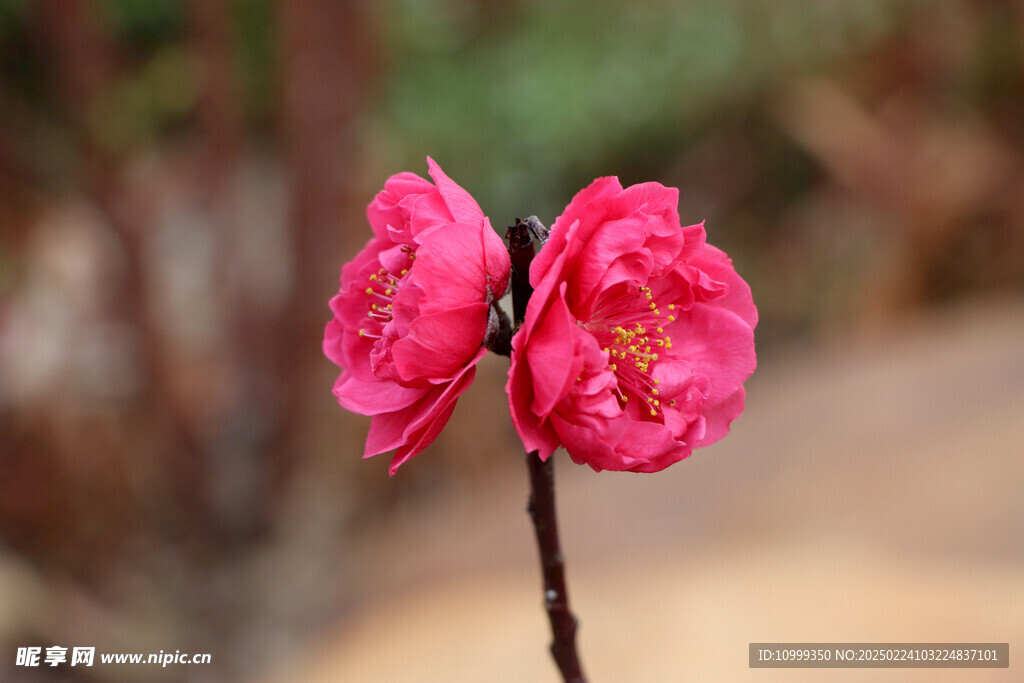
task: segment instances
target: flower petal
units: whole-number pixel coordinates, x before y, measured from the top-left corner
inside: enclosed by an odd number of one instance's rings
[[[474,362],[463,369],[453,381],[425,392],[418,401],[400,410],[375,415],[372,421],[363,457],[366,458],[398,448],[397,452],[390,466],[390,475],[394,475],[399,466],[432,443],[450,418],[458,398],[469,387],[475,375],[475,363],[484,355],[482,350]]]
[[[399,417],[398,424],[403,425],[402,434],[403,443],[396,452],[389,467],[389,472],[393,477],[400,466],[431,444],[449,420],[459,397],[471,384],[475,375],[475,364],[485,355],[485,350],[481,349],[452,381],[432,392],[429,400],[422,401],[414,412],[407,412]],[[386,432],[395,429],[382,424],[381,431]],[[384,415],[377,418],[389,422]]]
[[[395,229],[401,230],[407,221],[408,213],[399,205],[405,197],[432,193],[436,190],[430,182],[413,173],[403,172],[393,176],[386,181],[384,188],[367,207],[367,218],[376,236],[391,241]]]
[[[416,318],[409,327],[408,334],[391,345],[392,356],[402,381],[412,381],[418,378],[447,380],[455,375],[474,355],[481,346],[486,327],[489,305],[481,301],[454,309],[445,310]]]
[[[357,377],[349,372],[343,372],[335,382],[333,392],[341,406],[350,411],[365,415],[374,415],[384,412],[390,412],[403,409],[421,399],[426,390],[419,388],[406,388],[392,382],[384,382],[377,380],[368,381]]]
[[[492,298],[504,294],[511,263],[503,242],[490,228],[489,224],[473,225],[455,223],[433,232],[416,251],[417,258],[406,284],[419,289],[416,299],[420,314],[464,306],[472,302],[488,301],[488,287]]]
[[[614,196],[623,190],[617,177],[603,177],[597,179],[577,194],[551,227],[548,242],[531,263],[530,272],[530,283],[534,288],[538,287],[540,281],[551,268],[560,255],[571,245],[575,245],[575,241],[569,235],[571,224],[592,213],[592,207],[600,198]]]
[[[700,437],[695,446],[707,446],[717,441],[728,434],[731,422],[741,414],[744,408],[745,398],[745,389],[741,387],[731,395],[716,405],[705,407],[703,411],[703,416],[706,420],[705,432]]]
[[[575,379],[574,366],[577,373],[583,361],[575,362],[573,351],[573,333],[577,323],[564,303],[565,284],[561,288],[562,296],[554,298],[533,332],[525,354],[535,394],[531,409],[536,416],[545,417],[565,395],[571,382]]]
[[[646,218],[630,217],[623,219],[604,222],[595,230],[580,252],[574,279],[574,300],[584,305],[602,290],[624,281],[646,282],[654,264],[650,254],[644,247]]]
[[[427,157],[429,173],[434,180],[439,194],[455,222],[471,224],[480,224],[484,219],[484,215],[478,204],[468,192],[450,179],[431,157]]]
[[[750,287],[738,274],[732,264],[732,260],[722,251],[711,245],[705,245],[701,251],[689,263],[707,274],[709,278],[725,284],[727,288],[725,295],[716,302],[717,306],[736,312],[752,329],[756,327],[758,320],[758,313],[753,301]]]
[[[694,374],[704,375],[711,379],[710,393],[707,400],[709,406],[717,405],[732,395],[752,373],[756,366],[753,331],[737,314],[729,310],[706,304],[697,304],[691,311],[683,312],[678,320],[665,328],[672,338],[672,357],[684,359],[692,365]]]
[[[527,452],[537,451],[541,459],[546,461],[559,445],[559,440],[548,420],[537,416],[531,408],[535,395],[532,380],[523,347],[531,336],[530,331],[534,320],[528,316],[528,320],[512,339],[511,364],[508,373],[506,392],[509,397],[510,414],[514,426],[522,441]],[[539,305],[543,303],[540,299],[531,300],[530,305]]]

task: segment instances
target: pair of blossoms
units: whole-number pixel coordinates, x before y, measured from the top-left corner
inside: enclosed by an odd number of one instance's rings
[[[548,240],[529,266],[529,282],[533,289],[521,326],[513,333],[507,389],[512,420],[526,448],[545,460],[561,445],[575,462],[600,470],[655,472],[689,456],[693,449],[720,440],[744,407],[744,382],[756,367],[753,332],[758,317],[749,289],[723,252],[705,243],[704,224],[681,226],[677,210],[678,190],[650,182],[623,188],[615,177],[604,177],[579,192],[553,224]],[[474,199],[428,158],[432,183],[408,171],[391,177],[366,211],[375,236],[342,270],[340,293],[329,302],[335,317],[326,326],[323,348],[327,357],[343,369],[332,390],[343,408],[372,417],[364,458],[396,449],[390,474],[431,443],[449,420],[459,396],[469,387],[498,323],[497,302],[507,290],[511,266],[509,252]]]

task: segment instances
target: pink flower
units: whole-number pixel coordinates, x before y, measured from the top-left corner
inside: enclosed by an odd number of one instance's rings
[[[547,243],[530,265],[530,282],[534,289],[522,328],[513,336],[508,386],[512,419],[528,451],[536,450],[545,461],[561,443],[576,463],[586,463],[596,470],[655,472],[690,455],[694,448],[711,444],[724,436],[745,405],[743,383],[756,366],[753,335],[758,316],[748,288],[723,252],[706,244],[703,224],[681,227],[677,211],[678,190],[648,182],[623,189],[616,178],[600,178],[577,194],[553,226]]]
[[[325,355],[343,369],[332,390],[341,405],[350,411],[373,416],[363,457],[397,449],[390,466],[390,473],[430,444],[448,421],[457,400],[474,379],[475,365],[486,352],[482,346],[488,323],[490,303],[504,294],[511,266],[506,248],[473,198],[444,174],[434,161],[428,158],[429,171],[437,186],[410,172],[392,176],[366,211],[375,237],[342,269],[340,293],[329,302],[335,317],[326,326],[323,346]]]

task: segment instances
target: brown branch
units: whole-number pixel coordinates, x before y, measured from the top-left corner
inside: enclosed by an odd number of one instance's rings
[[[540,556],[544,588],[544,602],[551,625],[553,640],[549,649],[566,683],[586,683],[576,648],[575,638],[577,622],[570,609],[566,584],[564,561],[559,542],[555,503],[553,460],[542,461],[536,451],[527,454],[531,491],[527,509],[533,522]],[[518,327],[523,322],[528,302],[533,290],[529,283],[529,268],[538,247],[547,240],[548,231],[534,215],[523,221],[517,219],[515,225],[509,227],[506,237],[509,241],[509,252],[512,264],[511,285],[515,323]]]
[[[530,216],[524,221],[517,218],[515,224],[509,227],[506,233],[506,238],[509,242],[509,251],[511,262],[511,280],[510,285],[513,300],[514,322],[517,327],[523,322],[528,302],[533,290],[529,282],[529,268],[538,247],[542,246],[547,239],[549,230],[535,216]]]
[[[576,648],[575,637],[578,623],[570,609],[565,577],[565,566],[558,535],[554,493],[554,479],[553,460],[542,461],[536,451],[527,454],[527,462],[530,474],[531,492],[527,509],[533,522],[540,552],[545,598],[544,603],[550,621],[553,637],[550,650],[566,683],[586,683]]]

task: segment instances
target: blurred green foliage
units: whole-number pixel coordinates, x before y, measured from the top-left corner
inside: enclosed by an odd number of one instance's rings
[[[1024,100],[1024,42],[1020,41],[1019,7],[979,0],[840,0],[752,2],[745,0],[649,0],[632,4],[613,1],[363,0],[356,35],[366,52],[362,75],[372,75],[369,89],[354,88],[358,149],[339,147],[338,153],[366,160],[367,177],[352,180],[365,195],[399,169],[424,174],[428,154],[477,198],[499,232],[517,216],[535,214],[549,224],[577,190],[600,175],[618,175],[624,184],[653,180],[681,188],[681,218],[688,223],[708,219],[709,239],[732,254],[757,290],[790,291],[771,319],[792,330],[811,329],[840,296],[821,282],[852,288],[865,272],[810,253],[824,244],[863,266],[868,235],[830,230],[814,218],[826,238],[799,233],[789,222],[837,177],[808,145],[779,123],[779,93],[813,75],[838,86],[869,119],[885,101],[891,116],[916,109],[926,113],[893,135],[925,131],[937,121],[951,130],[974,119],[983,121],[1011,145],[1024,146],[1019,103]],[[88,112],[88,125],[104,149],[122,151],[163,144],[192,129],[200,105],[188,4],[177,0],[97,0],[99,17],[121,55],[114,81]],[[35,2],[0,0],[0,106],[20,119],[16,135],[49,152],[23,155],[48,173],[73,158],[48,73],[50,66],[38,43]],[[234,70],[249,143],[278,145],[281,65],[279,6],[268,0],[229,2]],[[875,227],[909,220],[896,209],[864,196],[867,211],[880,211]],[[799,282],[780,282],[779,258],[790,258]],[[959,283],[964,271],[941,267],[933,280]],[[353,86],[311,80],[322,91]],[[995,233],[1009,230],[1005,216],[993,221]],[[990,251],[1010,253],[995,234]],[[884,129],[893,121],[870,119]]]
[[[0,0],[0,84],[35,103],[44,102],[46,93],[46,82],[38,56],[34,50],[28,26],[29,18],[29,0]]]
[[[97,140],[108,150],[127,151],[143,144],[183,123],[194,110],[198,93],[194,79],[186,77],[193,63],[189,52],[174,43],[162,46],[129,78],[120,79],[97,103],[90,115]]]
[[[628,3],[601,0],[554,3],[531,1],[496,3],[455,0],[392,0],[368,4],[386,62],[365,120],[384,167],[422,170],[428,153],[459,178],[474,178],[471,188],[498,223],[529,212],[551,220],[578,187],[599,174],[620,174],[627,183],[654,178],[707,130],[760,103],[756,95],[790,69],[825,64],[892,29],[901,1],[751,3],[734,0],[659,1]],[[175,0],[100,0],[101,18],[131,60],[117,85],[92,114],[101,138],[116,149],[152,140],[186,122],[196,100],[192,63],[181,42],[186,38],[186,4]],[[248,120],[262,130],[273,123],[276,86],[274,12],[270,0],[249,0],[233,5],[237,62]],[[32,99],[45,100],[41,74],[26,46],[23,32],[32,15],[26,0],[5,0],[0,3],[0,47],[5,75],[22,84]]]
[[[136,55],[145,55],[150,54],[164,44],[181,40],[185,25],[185,3],[178,0],[100,0],[99,7],[102,17],[119,38],[122,48]]]
[[[459,178],[478,178],[471,188],[498,223],[529,212],[551,220],[580,185],[598,175],[616,173],[626,182],[654,179],[686,146],[723,120],[759,105],[758,93],[790,70],[824,64],[838,56],[845,57],[893,28],[901,1],[755,3],[727,0],[627,3],[604,0],[552,3],[536,1],[497,3],[456,0],[392,0],[367,4],[386,59],[366,121],[387,168],[422,169],[428,153]],[[115,147],[130,146],[176,128],[196,105],[193,67],[181,46],[186,30],[185,4],[176,0],[100,0],[102,18],[132,60],[120,83],[93,114],[102,138]],[[237,62],[249,120],[261,130],[272,124],[277,73],[274,68],[274,16],[270,0],[250,0],[233,5]],[[33,88],[42,80],[21,36],[32,13],[26,0],[0,2],[0,52],[5,53],[4,73]],[[33,98],[45,98],[43,91],[28,89]]]
[[[396,158],[395,167],[419,168],[428,153],[461,177],[479,179],[472,191],[498,221],[533,212],[547,220],[558,213],[578,187],[599,175],[618,174],[627,183],[651,180],[706,131],[738,112],[760,105],[755,95],[792,67],[824,63],[874,39],[892,27],[897,3],[879,1],[769,4],[725,1],[622,3],[609,0],[568,3],[523,2],[500,5],[442,0],[385,2],[379,16],[393,63],[377,113],[379,132]],[[503,16],[485,16],[485,9]]]
[[[275,68],[275,43],[277,36],[274,29],[273,12],[270,0],[246,0],[235,5],[237,66],[245,103],[245,112],[250,123],[259,130],[266,131],[272,125],[275,113],[274,108],[278,93]]]

